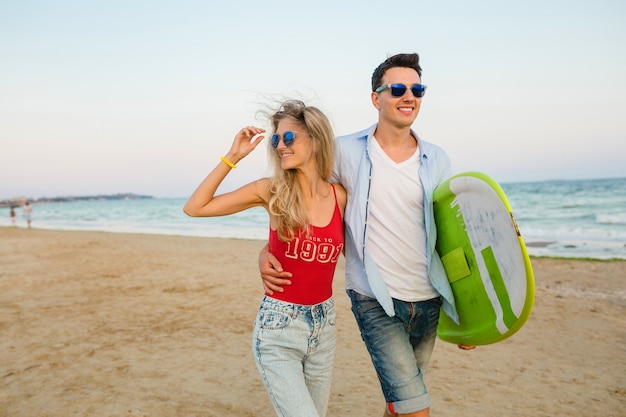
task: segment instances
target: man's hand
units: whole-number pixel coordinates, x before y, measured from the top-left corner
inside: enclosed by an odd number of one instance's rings
[[[464,350],[472,350],[476,348],[476,346],[467,345],[461,344],[457,344],[458,348]]]
[[[265,292],[269,295],[271,295],[275,292],[284,292],[283,286],[291,285],[291,280],[287,279],[292,277],[291,273],[283,271],[282,266],[275,256],[269,252],[269,246],[267,243],[261,251],[259,257],[259,268]]]

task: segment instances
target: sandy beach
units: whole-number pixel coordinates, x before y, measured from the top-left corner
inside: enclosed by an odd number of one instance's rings
[[[257,267],[257,255],[264,242],[259,241],[9,228],[0,228],[0,417],[143,416],[274,416],[251,355],[251,331],[262,290]],[[433,401],[431,412],[434,417],[543,416],[548,417],[586,415],[616,417],[626,416],[626,262],[600,262],[548,259],[533,259],[537,290],[535,307],[529,321],[516,335],[502,342],[466,352],[438,340],[426,381]],[[328,416],[382,416],[383,400],[373,368],[357,330],[344,289],[342,259],[334,283],[338,317],[338,348]]]

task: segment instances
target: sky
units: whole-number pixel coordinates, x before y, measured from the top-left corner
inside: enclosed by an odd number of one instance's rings
[[[325,111],[337,136],[370,127],[378,118],[370,99],[370,74],[387,56],[403,52],[419,52],[427,91],[413,128],[422,139],[441,145],[450,155],[454,172],[482,171],[501,183],[567,179],[626,178],[626,3],[622,0],[416,1],[401,3],[366,0],[266,1],[121,0],[94,1],[0,0],[0,199],[131,193],[165,197],[187,197],[229,149],[236,132],[245,124],[266,127],[256,114],[279,98],[298,98]],[[226,191],[268,174],[265,143],[238,164],[221,186]]]

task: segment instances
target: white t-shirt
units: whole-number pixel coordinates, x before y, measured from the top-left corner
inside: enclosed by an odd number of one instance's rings
[[[415,152],[409,159],[397,164],[385,153],[376,140],[372,140],[371,155],[373,169],[369,203],[370,209],[368,224],[368,239],[367,246],[383,277],[391,297],[404,301],[424,301],[440,295],[431,284],[427,274],[426,239],[424,222],[423,199],[423,190],[418,173],[420,163],[419,152]]]

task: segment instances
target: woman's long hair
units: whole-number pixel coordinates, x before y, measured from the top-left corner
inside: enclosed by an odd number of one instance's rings
[[[296,169],[281,169],[281,160],[277,151],[269,145],[269,158],[274,172],[271,178],[270,190],[269,211],[276,219],[278,235],[281,240],[286,241],[293,239],[297,230],[307,229],[310,224],[304,205],[303,193],[296,179]],[[322,180],[328,180],[331,176],[334,163],[335,141],[331,125],[328,119],[318,108],[306,105],[300,100],[288,100],[283,102],[278,110],[270,116],[273,131],[276,132],[279,122],[285,118],[290,118],[296,121],[307,133],[311,141],[317,174]]]

